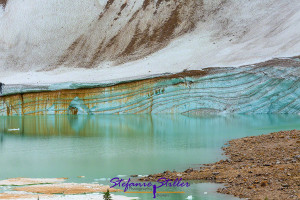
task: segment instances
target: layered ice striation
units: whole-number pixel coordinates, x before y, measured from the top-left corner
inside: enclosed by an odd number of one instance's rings
[[[50,114],[123,114],[152,113],[183,113],[192,115],[197,114],[224,113],[279,113],[300,114],[300,62],[299,58],[285,59],[276,59],[266,62],[254,65],[237,68],[208,68],[201,71],[187,71],[177,74],[121,83],[104,87],[92,87],[88,84],[77,85],[78,89],[71,89],[67,88],[54,91],[33,92],[7,95],[0,97],[0,115],[27,115]]]

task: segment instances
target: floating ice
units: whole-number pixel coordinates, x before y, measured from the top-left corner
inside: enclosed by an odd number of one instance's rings
[[[19,131],[21,129],[17,128],[15,129],[8,129],[8,131]]]
[[[99,178],[101,179],[93,179],[96,181],[106,181],[108,179],[104,178]]]

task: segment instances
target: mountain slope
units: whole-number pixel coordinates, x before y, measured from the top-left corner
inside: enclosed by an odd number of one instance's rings
[[[0,81],[8,84],[19,83],[39,84],[71,81],[76,82],[101,82],[162,74],[166,72],[176,73],[185,69],[196,70],[208,67],[219,67],[238,66],[266,61],[276,57],[291,57],[299,54],[300,48],[300,34],[297,27],[300,27],[300,2],[296,0],[267,0],[263,1],[207,0],[125,0],[121,1],[111,0],[65,0],[61,2],[54,0],[9,0],[6,4],[5,9],[0,11]]]

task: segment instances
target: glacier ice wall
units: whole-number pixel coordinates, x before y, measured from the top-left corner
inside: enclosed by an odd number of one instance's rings
[[[294,58],[292,59],[277,59],[255,65],[236,68],[209,68],[202,71],[186,71],[179,74],[121,83],[105,87],[86,88],[85,85],[77,85],[78,89],[70,89],[51,91],[22,93],[9,95],[0,97],[0,115],[26,115],[49,114],[127,114],[150,113],[181,113],[193,115],[215,113],[281,113],[300,114],[300,58]]]

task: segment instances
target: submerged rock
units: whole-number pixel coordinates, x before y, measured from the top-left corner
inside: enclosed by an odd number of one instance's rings
[[[108,187],[110,186],[105,186],[97,184],[90,184],[80,183],[82,184],[76,183],[61,183],[59,184],[55,184],[39,185],[35,185],[24,187],[18,187],[13,190],[18,191],[19,191],[35,193],[50,194],[63,194],[68,195],[92,193],[101,192],[105,192],[108,190],[111,192],[118,192],[122,190]]]
[[[6,200],[10,199],[23,200],[35,200],[39,199],[44,200],[98,200],[103,199],[103,195],[98,193],[91,194],[75,195],[62,195],[58,194],[54,195],[34,194],[22,192],[7,192],[5,193],[0,193],[0,199],[4,199]],[[111,194],[113,200],[131,200],[140,199],[136,197],[128,197],[120,195],[117,195]]]
[[[59,183],[63,182],[68,178],[10,178],[12,179],[1,180],[0,182],[0,186],[21,186],[25,185],[42,184],[48,184]]]

